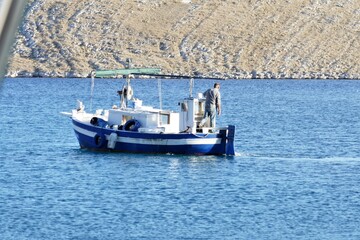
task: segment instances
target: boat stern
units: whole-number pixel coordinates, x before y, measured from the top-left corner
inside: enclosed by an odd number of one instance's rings
[[[234,143],[235,131],[235,127],[234,125],[230,125],[228,126],[227,137],[226,144],[226,148],[225,153],[226,151],[226,155],[235,155]]]

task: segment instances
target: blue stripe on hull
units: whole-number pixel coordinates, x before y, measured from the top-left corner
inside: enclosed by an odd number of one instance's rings
[[[116,131],[109,129],[96,127],[84,124],[73,120],[74,130],[81,147],[96,150],[101,150],[125,152],[140,153],[164,153],[206,155],[222,155],[226,153],[226,134],[191,134],[187,133],[177,134],[162,134],[144,133],[124,131]],[[119,139],[129,139],[134,141],[132,142],[121,141],[116,142],[114,150],[107,148],[106,134],[107,136],[114,132],[118,133]],[[168,144],[167,142],[181,142],[196,141],[196,144]],[[199,141],[219,141],[215,144],[199,144]],[[145,144],[150,141],[160,142],[162,144]]]
[[[209,155],[207,154],[214,155],[221,155],[225,153],[219,149],[221,148],[220,143],[216,146],[212,145],[185,145],[181,146],[167,145],[153,145],[139,144],[117,143],[114,151],[126,152],[141,153],[162,153],[185,154],[190,154]]]

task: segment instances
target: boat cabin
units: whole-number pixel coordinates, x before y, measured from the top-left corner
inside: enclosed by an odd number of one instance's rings
[[[157,109],[151,107],[145,106],[140,105],[133,108],[128,108],[112,109],[108,110],[108,124],[114,128],[129,130],[134,126],[138,132],[151,133],[179,133],[179,113]]]
[[[109,126],[114,129],[134,130],[145,133],[175,133],[184,132],[193,133],[206,131],[208,128],[199,129],[198,127],[204,115],[205,98],[199,93],[197,98],[191,97],[186,98],[179,102],[180,112],[176,112],[154,108],[149,106],[143,106],[142,101],[137,99],[129,101],[128,104],[131,107],[121,108],[113,107],[113,109],[106,110],[104,113],[104,118],[106,119]]]

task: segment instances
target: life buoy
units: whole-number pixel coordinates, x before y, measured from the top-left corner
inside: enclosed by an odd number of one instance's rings
[[[138,120],[134,119],[130,119],[132,120],[128,120],[124,125],[123,129],[127,131],[139,131],[137,130],[141,127],[141,123]]]
[[[101,134],[96,134],[94,137],[94,142],[97,148],[98,146],[99,148],[104,146],[106,141],[106,139],[105,135]]]

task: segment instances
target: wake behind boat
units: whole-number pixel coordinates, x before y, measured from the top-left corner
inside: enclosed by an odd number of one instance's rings
[[[78,102],[77,108],[68,113],[61,113],[68,116],[72,119],[73,129],[81,147],[86,149],[138,153],[162,153],[183,154],[206,155],[234,155],[234,144],[235,126],[231,125],[223,127],[209,128],[208,121],[204,126],[199,127],[201,120],[203,119],[206,99],[200,93],[195,97],[190,96],[183,99],[179,104],[180,108],[178,112],[160,109],[142,105],[142,101],[134,97],[130,81],[132,75],[160,75],[160,69],[144,68],[129,68],[120,70],[97,71],[94,74],[95,77],[109,77],[113,76],[126,75],[126,82],[121,91],[118,92],[121,98],[120,105],[111,108],[107,110],[98,110],[94,113],[89,113],[85,112],[83,102]]]

